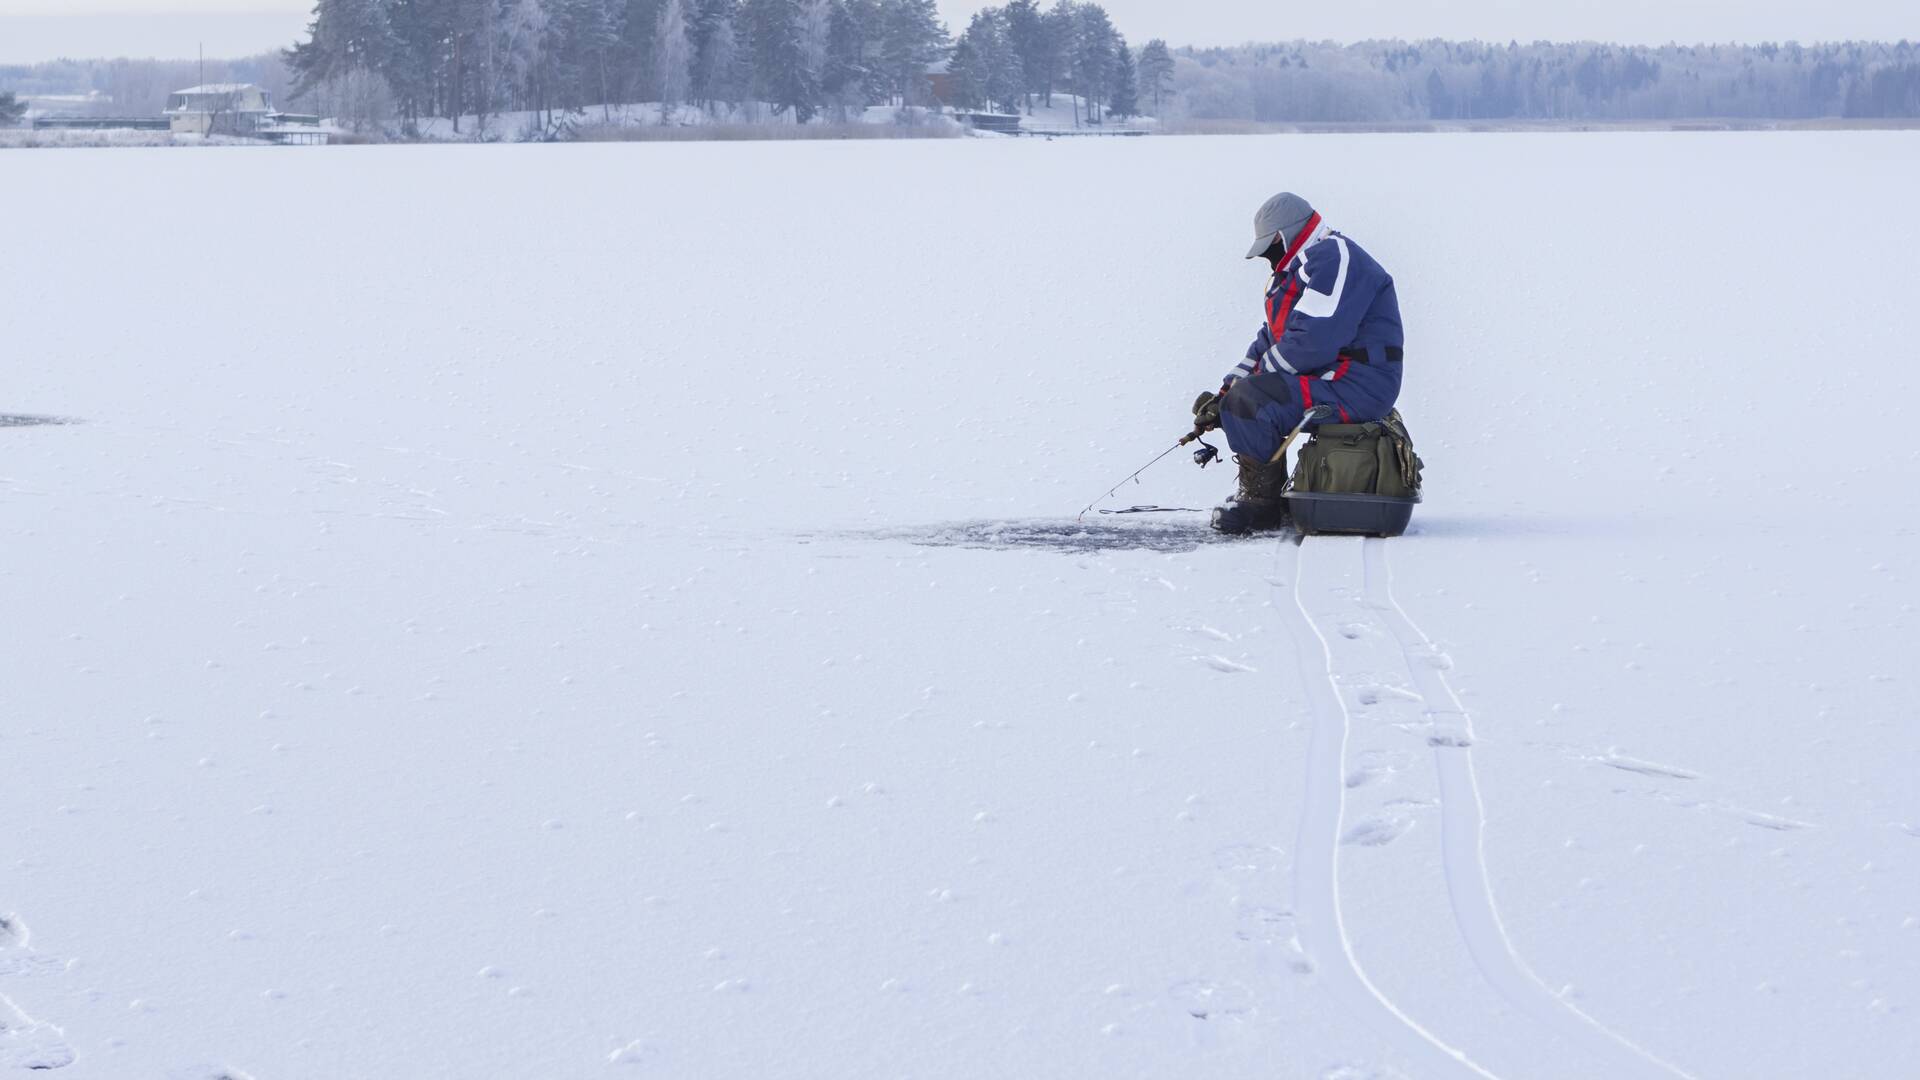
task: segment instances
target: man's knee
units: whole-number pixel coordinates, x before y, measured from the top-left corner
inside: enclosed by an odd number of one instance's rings
[[[1283,404],[1290,404],[1287,381],[1257,375],[1236,380],[1226,393],[1223,402],[1223,411],[1244,420],[1253,420],[1262,408],[1277,401]]]

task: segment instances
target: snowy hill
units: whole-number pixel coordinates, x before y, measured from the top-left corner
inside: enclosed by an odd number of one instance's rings
[[[15,259],[0,263],[10,325],[0,427],[0,771],[0,1073],[57,1066],[59,1077],[1291,1077],[1332,1080],[1898,1077],[1920,1056],[1920,802],[1913,778],[1916,505],[1913,133],[1886,132],[351,148],[315,154],[71,152],[8,161]],[[1280,186],[1300,190],[1395,273],[1409,331],[1406,415],[1428,465],[1428,496],[1403,539],[1213,542],[1194,515],[1072,522],[1076,509],[1181,434],[1187,402],[1237,360],[1254,328],[1263,274],[1240,258],[1252,209]],[[1231,482],[1174,457],[1114,501],[1204,507]]]

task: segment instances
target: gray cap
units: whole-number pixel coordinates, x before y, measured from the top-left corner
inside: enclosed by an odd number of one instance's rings
[[[1315,212],[1305,199],[1289,191],[1274,196],[1261,206],[1255,217],[1255,241],[1245,258],[1252,259],[1264,255],[1276,242],[1293,239],[1313,216]]]

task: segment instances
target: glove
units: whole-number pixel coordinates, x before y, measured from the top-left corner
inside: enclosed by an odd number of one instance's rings
[[[1204,433],[1220,427],[1221,396],[1209,391],[1200,394],[1193,405],[1194,429],[1197,433]]]

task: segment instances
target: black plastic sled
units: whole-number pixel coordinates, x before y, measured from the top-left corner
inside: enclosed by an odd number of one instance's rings
[[[1282,495],[1287,500],[1293,527],[1303,535],[1332,534],[1352,534],[1382,537],[1401,536],[1408,526],[1414,505],[1421,501],[1418,493],[1408,497],[1357,494],[1299,492],[1289,490]]]

